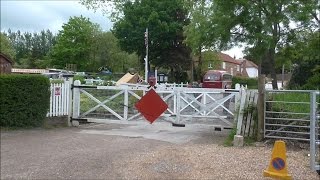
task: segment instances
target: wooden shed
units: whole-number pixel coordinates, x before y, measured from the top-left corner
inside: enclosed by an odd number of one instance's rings
[[[1,53],[0,54],[0,74],[10,74],[12,71],[12,66],[14,62],[7,56],[5,54]]]

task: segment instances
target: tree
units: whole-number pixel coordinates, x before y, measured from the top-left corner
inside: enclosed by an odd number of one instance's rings
[[[94,37],[101,31],[98,25],[93,23],[87,18],[81,16],[79,17],[71,17],[68,22],[62,26],[63,30],[59,31],[58,37],[57,38],[57,42],[53,48],[52,57],[53,55],[53,63],[56,67],[60,68],[64,68],[66,64],[76,64],[78,70],[83,71],[88,69],[94,62],[90,57],[92,49],[91,45],[92,45]]]
[[[320,31],[314,32],[309,32],[305,31],[299,35],[297,39],[295,39],[295,44],[289,45],[282,49],[278,54],[279,58],[288,61],[290,60],[294,66],[294,68],[291,79],[289,85],[290,88],[299,88],[307,85],[306,87],[315,89],[319,88],[319,83],[315,83],[320,81],[320,57],[319,53],[320,41],[319,42],[320,36]]]
[[[193,76],[192,78],[199,80],[203,79],[202,78],[203,64],[202,66],[203,60],[203,55],[202,50],[210,48],[205,44],[206,42],[207,37],[208,39],[208,33],[210,30],[208,18],[207,18],[211,12],[209,8],[210,2],[209,2],[205,0],[199,0],[192,3],[192,1],[185,1],[185,5],[189,11],[190,21],[190,23],[184,27],[184,33],[186,37],[185,41],[192,50],[194,56],[198,57],[198,64],[196,72]],[[194,70],[194,64],[192,61],[192,69],[191,67],[193,73]]]
[[[207,44],[212,43],[212,47],[217,43],[219,44],[221,49],[227,48],[235,45],[239,43],[245,43],[248,45],[250,54],[253,58],[258,60],[259,64],[262,62],[269,65],[270,71],[264,73],[270,73],[273,79],[272,84],[274,89],[277,89],[277,82],[275,68],[275,54],[278,48],[285,42],[288,35],[292,34],[292,32],[305,28],[310,29],[316,27],[318,22],[312,21],[315,17],[316,10],[319,9],[319,3],[315,0],[306,1],[298,0],[281,0],[277,1],[251,0],[244,0],[226,1],[214,0],[209,8],[212,12],[208,17],[212,31],[209,32],[209,38],[206,39]],[[298,27],[292,27],[291,23],[295,23]]]
[[[121,50],[119,45],[118,40],[111,32],[104,32],[97,34],[98,35],[94,38],[94,42],[92,45],[92,50],[91,57],[95,62],[92,66],[94,70],[95,71],[96,71],[101,67],[105,67],[112,71],[113,72],[127,72],[127,71],[130,67],[133,68],[138,69],[138,59],[137,55],[133,54],[130,54],[126,52]]]
[[[172,1],[170,0],[164,0],[160,1],[156,0],[143,0],[139,1],[114,1],[118,11],[121,15],[114,19],[116,21],[113,28],[114,35],[118,38],[120,46],[122,49],[130,53],[135,52],[139,56],[141,64],[143,64],[145,55],[146,54],[144,33],[148,27],[149,35],[149,63],[156,67],[164,67],[171,70],[171,76],[173,79],[178,81],[181,76],[184,69],[188,69],[191,61],[190,54],[191,51],[184,42],[183,27],[188,24],[187,13],[183,6],[183,0]],[[91,7],[96,7],[107,1],[84,0],[83,3]]]
[[[16,53],[11,43],[8,38],[5,34],[1,32],[0,35],[0,52],[4,54],[10,58],[13,59],[15,58],[15,55]]]
[[[9,39],[16,53],[14,58],[16,61],[15,66],[25,68],[47,68],[50,62],[49,57],[49,53],[53,46],[55,42],[55,37],[50,30],[45,31],[43,30],[39,33],[33,33],[26,32],[22,33],[18,30],[17,32],[13,32],[9,29],[7,33],[4,33]]]

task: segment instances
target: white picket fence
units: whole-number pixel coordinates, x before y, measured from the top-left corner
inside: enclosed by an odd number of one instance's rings
[[[70,81],[66,81],[63,83],[52,83],[50,89],[51,93],[50,100],[50,108],[48,114],[47,112],[47,117],[51,117],[62,116],[68,115],[70,106],[70,101],[71,95],[70,97],[71,89],[71,83]]]

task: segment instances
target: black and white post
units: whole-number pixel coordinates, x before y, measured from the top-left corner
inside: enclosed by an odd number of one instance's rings
[[[146,28],[145,35],[145,41],[146,51],[146,55],[144,61],[145,59],[145,81],[148,82],[148,28]]]

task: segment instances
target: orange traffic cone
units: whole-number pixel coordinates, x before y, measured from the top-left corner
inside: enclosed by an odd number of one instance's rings
[[[268,169],[263,171],[265,172],[263,173],[264,177],[269,177],[284,180],[290,180],[292,179],[291,175],[288,174],[286,159],[286,149],[285,142],[283,141],[279,141],[279,140],[275,142],[270,163]]]

